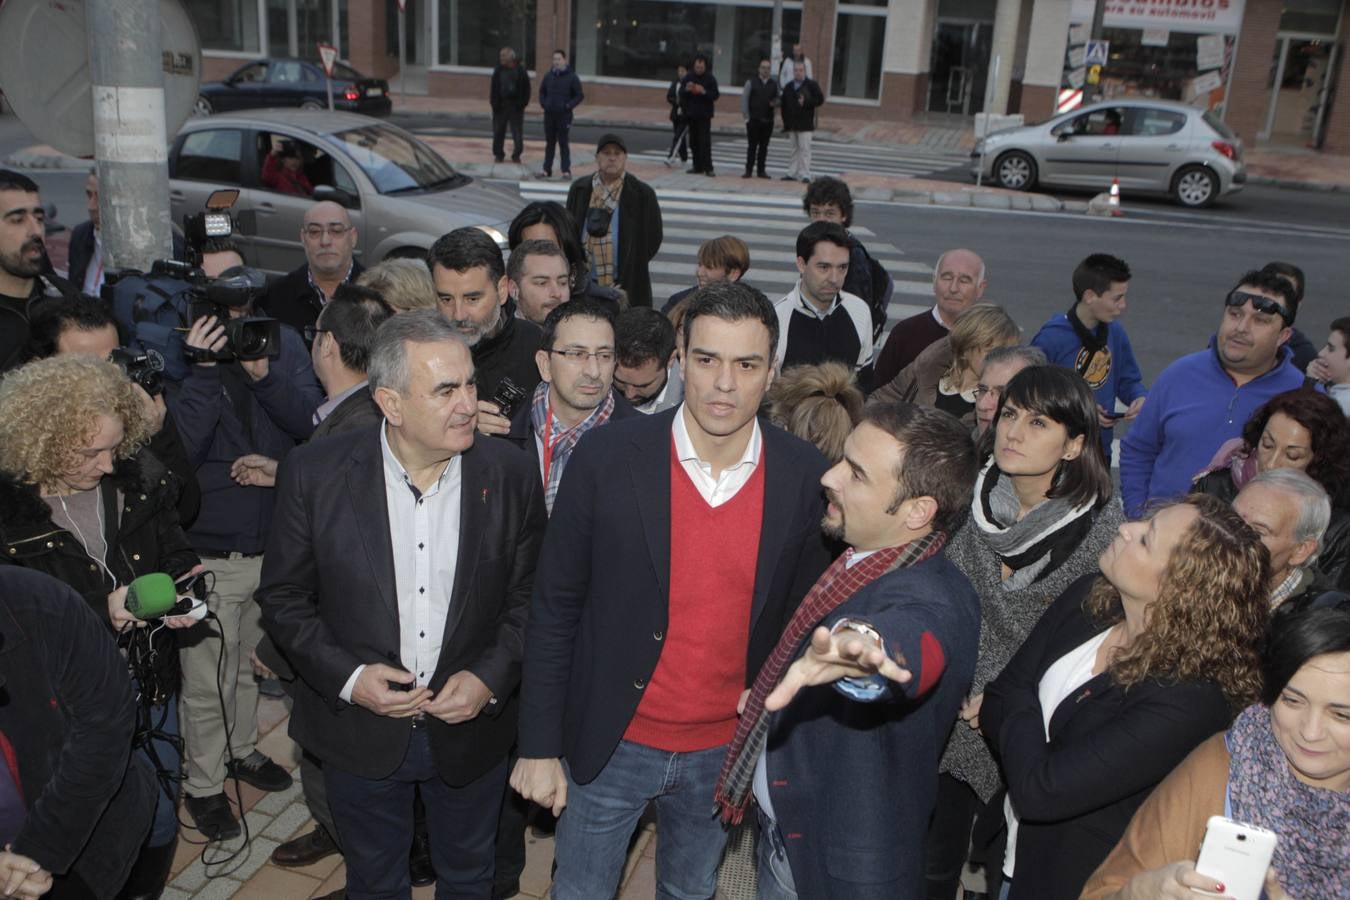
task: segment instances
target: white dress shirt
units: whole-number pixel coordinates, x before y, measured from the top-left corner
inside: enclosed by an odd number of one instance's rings
[[[733,498],[750,479],[759,463],[762,449],[762,436],[757,419],[752,420],[754,428],[740,460],[724,469],[717,478],[713,477],[712,465],[700,459],[690,438],[685,418],[687,405],[682,403],[675,417],[672,430],[677,458],[704,500],[712,507],[718,507]]]
[[[389,447],[386,422],[381,428],[381,444],[389,530],[393,554],[400,640],[400,660],[404,669],[415,674],[417,686],[428,684],[437,667],[453,592],[459,545],[462,478],[461,456],[452,457],[436,483],[425,492],[417,492],[403,466]],[[350,703],[352,690],[365,665],[354,670],[339,696]]]
[[[81,286],[83,293],[96,297],[98,296],[104,281],[104,270],[102,258],[102,243],[100,229],[94,228],[94,250],[86,270],[84,281]]]

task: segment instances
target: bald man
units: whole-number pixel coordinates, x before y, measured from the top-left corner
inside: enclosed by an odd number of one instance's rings
[[[355,279],[365,269],[353,258],[359,235],[345,207],[330,201],[321,201],[313,205],[306,214],[300,232],[300,238],[306,254],[306,263],[270,286],[260,305],[264,311],[303,334],[305,328],[315,324],[318,314],[339,286]]]
[[[931,309],[899,322],[891,332],[875,363],[873,385],[887,384],[928,346],[945,337],[959,315],[982,298],[987,286],[984,261],[973,251],[966,249],[951,249],[942,254],[935,267],[933,285],[935,304]]]

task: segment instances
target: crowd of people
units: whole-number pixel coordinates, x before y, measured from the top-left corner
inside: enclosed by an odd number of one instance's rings
[[[519,888],[527,827],[556,832],[555,899],[613,897],[639,820],[655,810],[659,896],[712,898],[730,826],[754,823],[760,898],[955,898],[970,864],[982,865],[991,898],[1173,897],[1224,887],[1193,864],[1209,816],[1225,815],[1279,834],[1265,889],[1272,900],[1350,895],[1350,528],[1349,319],[1336,319],[1323,348],[1296,364],[1290,347],[1305,280],[1291,263],[1256,264],[1215,300],[1216,334],[1146,384],[1122,322],[1132,270],[1123,259],[1097,252],[1061,274],[1073,301],[1037,329],[986,297],[991,276],[976,251],[953,247],[935,260],[932,307],[885,330],[893,281],[851,232],[852,195],[838,178],[807,179],[794,289],[773,301],[756,288],[749,248],[733,234],[708,239],[691,262],[691,289],[654,298],[647,265],[663,243],[657,194],[626,170],[626,141],[610,133],[564,203],[525,204],[501,246],[477,227],[447,232],[419,259],[357,260],[357,229],[341,204],[314,202],[300,230],[306,262],[262,291],[179,329],[186,376],[134,381],[118,363],[136,325],[49,267],[37,184],[0,170],[0,748],[0,890],[9,896],[157,898],[164,889],[181,827],[217,842],[242,835],[239,783],[282,792],[294,776],[257,748],[260,685],[288,694],[303,790],[315,827],[277,847],[271,861],[296,868],[341,853],[351,898],[399,897],[434,880],[438,896],[509,897]],[[237,359],[227,324],[258,313],[282,322],[273,355]],[[230,277],[246,260],[227,237],[193,248],[207,277]],[[800,80],[761,70],[748,124]],[[706,124],[689,130],[696,167],[710,171]],[[717,96],[704,64],[691,72],[692,97]],[[547,90],[572,101],[563,57]],[[554,111],[564,175],[570,166],[562,107]],[[1113,428],[1123,423],[1118,486],[1112,475]],[[518,98],[520,71],[493,90]]]

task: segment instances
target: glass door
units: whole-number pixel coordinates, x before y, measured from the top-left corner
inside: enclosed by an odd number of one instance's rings
[[[936,22],[930,66],[928,111],[969,115],[983,111],[992,40],[993,23],[984,21],[952,20],[940,19]]]

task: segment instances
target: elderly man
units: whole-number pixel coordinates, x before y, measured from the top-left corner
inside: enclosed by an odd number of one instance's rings
[[[822,524],[826,534],[851,546],[818,580],[786,625],[773,653],[755,678],[722,770],[716,798],[726,819],[739,820],[753,791],[759,812],[759,897],[774,900],[826,897],[885,900],[922,897],[924,837],[935,801],[938,760],[973,674],[980,626],[979,599],[969,581],[941,552],[947,536],[965,516],[976,474],[974,447],[965,427],[945,412],[916,406],[882,404],[870,407],[844,444],[844,458],[821,478],[829,505]],[[868,852],[855,850],[854,862],[869,874],[858,879],[858,867],[837,867],[835,841],[844,834],[871,835],[871,846],[888,848],[885,864],[865,862]],[[821,802],[824,790],[845,802]]]
[[[960,314],[982,298],[987,286],[985,264],[978,255],[968,249],[954,249],[944,252],[935,266],[933,284],[935,303],[931,309],[900,321],[891,332],[876,361],[873,384],[887,385],[928,346],[945,337]]]
[[[1310,592],[1315,595],[1331,589],[1314,566],[1331,514],[1330,502],[1323,487],[1299,469],[1282,468],[1266,471],[1256,476],[1244,486],[1232,502],[1233,508],[1260,536],[1270,554],[1271,564],[1271,605],[1273,609],[1291,598]]]
[[[625,170],[629,151],[620,135],[609,133],[600,137],[596,151],[597,172],[592,176],[582,176],[573,181],[569,189],[565,205],[579,229],[579,236],[591,265],[592,279],[601,286],[623,288],[630,306],[652,306],[652,291],[648,265],[659,251],[663,238],[662,214],[655,190]]]
[[[305,215],[300,233],[306,256],[306,262],[269,287],[259,305],[265,312],[301,332],[314,325],[319,312],[330,299],[339,285],[353,281],[364,269],[353,257],[359,236],[345,207],[330,201],[315,203]]]
[[[515,732],[522,638],[545,516],[539,480],[523,454],[503,442],[475,439],[477,400],[473,359],[462,335],[434,310],[416,310],[388,319],[376,332],[368,367],[370,389],[386,420],[381,426],[345,432],[301,448],[280,469],[276,520],[257,596],[267,633],[297,671],[290,736],[322,760],[328,800],[347,866],[346,895],[354,900],[409,896],[408,852],[414,837],[414,789],[421,789],[439,892],[444,896],[489,897],[492,887],[494,834]]]
[[[997,347],[987,354],[975,389],[976,403],[975,415],[976,425],[974,435],[977,440],[992,425],[1002,393],[1009,381],[1024,368],[1048,364],[1045,353],[1038,348],[1029,346]]]

